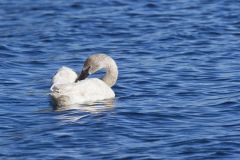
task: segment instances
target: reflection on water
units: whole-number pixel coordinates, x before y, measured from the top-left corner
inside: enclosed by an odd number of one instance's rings
[[[56,111],[60,111],[71,110],[75,109],[83,112],[98,113],[106,111],[111,110],[115,107],[115,101],[116,103],[115,99],[108,99],[106,100],[94,102],[87,102],[83,104],[68,106],[65,107],[53,105],[53,109]]]
[[[102,113],[110,111],[114,109],[116,100],[114,99],[108,99],[106,100],[94,102],[90,102],[83,104],[76,105],[65,107],[53,106],[55,112],[62,112],[71,111],[66,114],[59,114],[58,116],[54,117],[59,120],[63,123],[85,123],[81,120],[84,118],[86,118],[89,116],[97,115]]]
[[[78,114],[61,114],[55,117],[55,119],[59,120],[61,123],[77,123],[75,122],[81,123],[80,120],[87,117],[91,115],[90,113],[86,113],[82,115]]]

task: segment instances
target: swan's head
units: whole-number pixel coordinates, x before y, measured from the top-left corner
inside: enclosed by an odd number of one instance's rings
[[[88,75],[92,74],[96,72],[101,69],[106,69],[106,74],[102,79],[103,81],[111,87],[112,86],[115,84],[118,76],[118,71],[117,66],[115,62],[112,58],[105,54],[95,54],[91,56],[85,61],[85,62],[81,73],[77,79],[76,78],[76,82],[80,80],[82,80],[88,77]]]
[[[88,75],[90,75],[101,69],[102,67],[100,62],[96,56],[90,56],[85,62],[81,73],[78,79],[78,80],[82,80],[88,77]]]
[[[77,80],[78,82],[78,80],[82,80],[88,77],[88,75],[92,74],[96,72],[101,69],[106,68],[108,68],[111,62],[112,58],[108,56],[105,54],[95,54],[87,58],[85,62],[81,73]]]

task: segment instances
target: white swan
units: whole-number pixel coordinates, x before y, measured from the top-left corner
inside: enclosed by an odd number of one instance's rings
[[[116,64],[114,60],[110,57],[105,54],[94,54],[88,58],[85,62],[81,73],[79,76],[71,69],[67,67],[63,67],[59,69],[55,75],[52,80],[51,92],[50,94],[52,98],[55,105],[64,107],[67,106],[84,103],[85,102],[89,102],[107,99],[114,98],[115,94],[111,87],[116,83],[118,76],[118,69]],[[106,73],[104,77],[100,79],[96,78],[85,79],[90,75],[101,69],[105,69]]]

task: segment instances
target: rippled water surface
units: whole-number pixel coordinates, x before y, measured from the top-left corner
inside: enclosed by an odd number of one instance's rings
[[[0,0],[0,151],[0,159],[148,159],[177,159],[181,160],[190,159],[240,159],[240,30],[240,2],[232,0],[212,1],[202,0],[164,1],[92,0],[65,0],[53,1],[49,0],[37,1],[26,0],[18,1]],[[84,105],[78,108],[70,108],[66,110],[54,110],[48,95],[51,82],[51,78],[58,68],[64,65],[80,71],[84,60],[90,55],[99,52],[107,53],[115,59],[119,67],[119,77],[118,82],[113,88],[116,94],[116,99]]]

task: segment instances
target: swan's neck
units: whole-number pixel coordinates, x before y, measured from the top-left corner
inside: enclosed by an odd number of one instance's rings
[[[118,76],[118,69],[116,64],[114,60],[111,59],[107,66],[105,66],[106,72],[105,76],[101,79],[104,81],[109,87],[111,87],[116,83]]]

